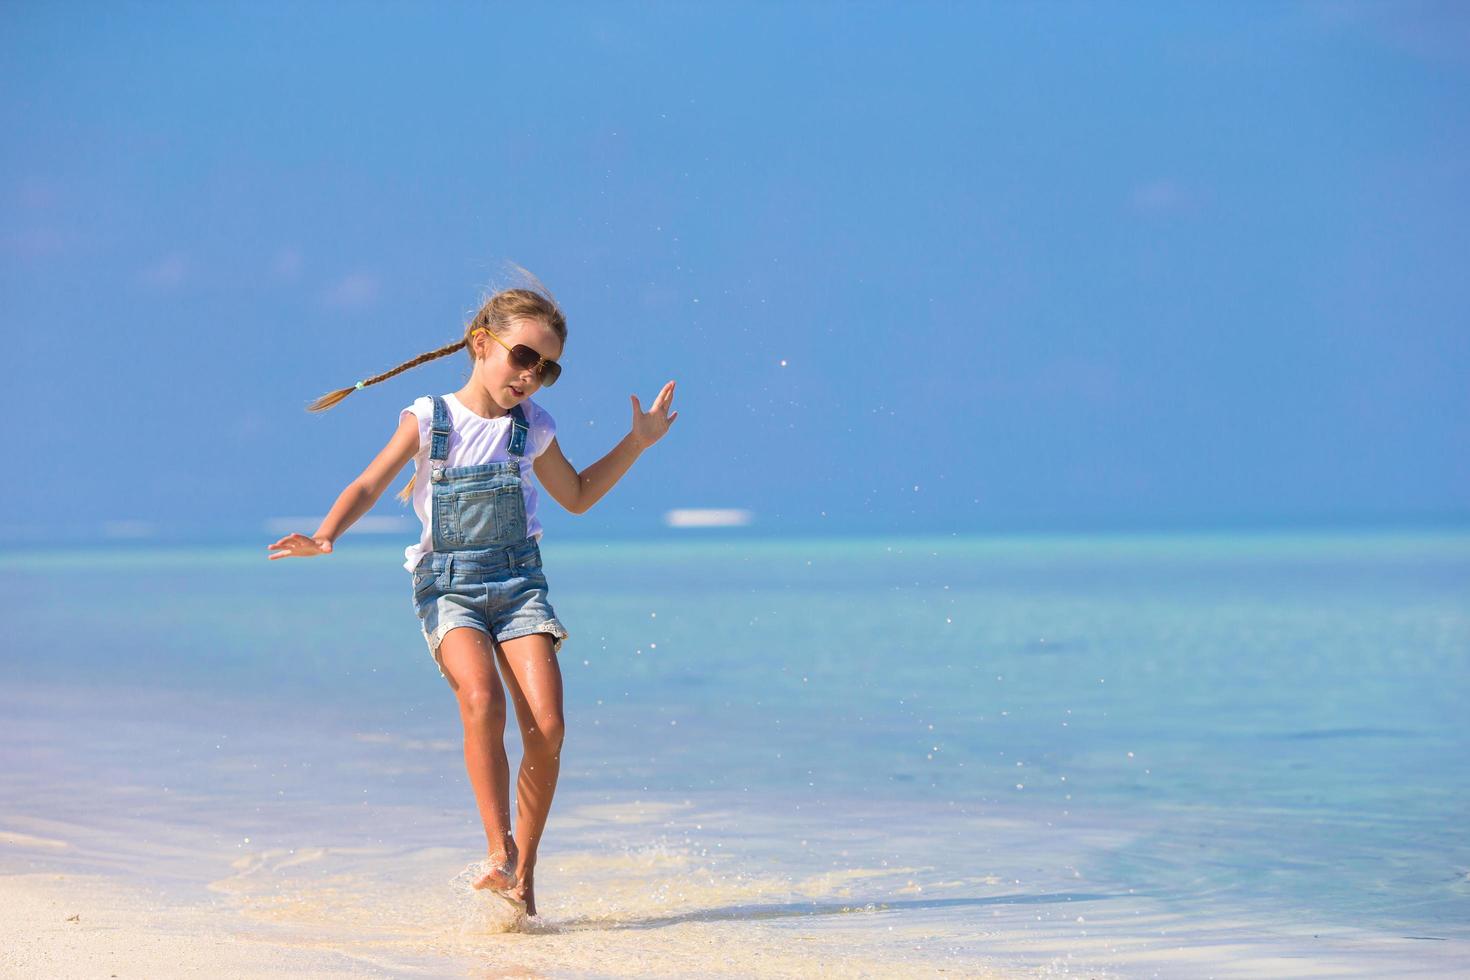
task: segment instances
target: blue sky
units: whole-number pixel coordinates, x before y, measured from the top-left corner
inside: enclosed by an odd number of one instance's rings
[[[442,361],[360,394],[321,418],[301,410],[310,398],[451,340],[508,259],[530,268],[556,292],[571,322],[563,383],[543,396],[574,464],[590,464],[627,429],[629,392],[648,400],[667,378],[679,380],[676,430],[590,515],[547,514],[549,532],[581,537],[654,533],[672,507],[748,507],[757,533],[877,533],[1426,522],[1470,515],[1470,279],[1463,272],[1470,245],[1470,16],[1454,4],[537,5],[529,6],[11,4],[0,15],[0,285],[9,501],[0,542],[103,536],[256,537],[271,517],[320,514],[388,438],[401,405],[462,384],[465,361]]]

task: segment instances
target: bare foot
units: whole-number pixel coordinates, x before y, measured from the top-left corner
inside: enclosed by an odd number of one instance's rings
[[[487,889],[497,892],[504,893],[516,885],[517,879],[514,871],[518,857],[516,845],[510,840],[505,851],[491,853],[487,860],[487,871],[472,884],[475,889]]]
[[[537,916],[534,893],[534,868],[526,868],[521,870],[518,883],[506,893],[510,897],[524,904],[526,916]]]

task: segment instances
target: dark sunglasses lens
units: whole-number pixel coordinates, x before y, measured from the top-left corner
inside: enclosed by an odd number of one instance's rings
[[[538,353],[533,349],[524,345],[515,345],[511,351],[511,360],[516,367],[522,369],[532,369],[540,362],[541,368],[539,373],[541,385],[548,387],[555,383],[561,371],[560,365],[553,361],[543,361]]]

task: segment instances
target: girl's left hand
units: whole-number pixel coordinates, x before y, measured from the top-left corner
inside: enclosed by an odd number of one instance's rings
[[[645,449],[657,442],[667,431],[678,416],[678,412],[669,412],[676,383],[671,380],[662,388],[647,412],[643,412],[641,405],[636,395],[630,395],[633,410],[632,433],[640,449]]]

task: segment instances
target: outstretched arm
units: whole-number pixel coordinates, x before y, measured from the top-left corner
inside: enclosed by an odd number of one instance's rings
[[[395,477],[419,449],[419,427],[417,419],[406,412],[402,417],[398,428],[388,443],[361,474],[345,488],[315,533],[309,537],[298,533],[287,535],[268,547],[270,560],[287,557],[305,557],[331,553],[336,539],[371,508]]]
[[[557,502],[573,513],[585,513],[619,481],[642,452],[662,438],[678,415],[677,411],[669,413],[676,382],[670,381],[663,387],[645,414],[635,394],[631,397],[633,418],[631,430],[608,454],[579,473],[565,457],[555,438],[534,463],[535,472],[542,485]]]

